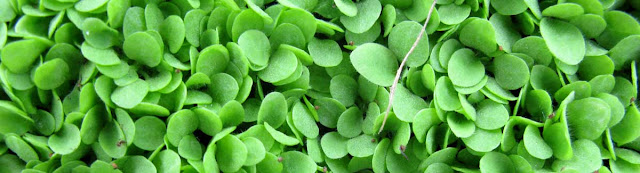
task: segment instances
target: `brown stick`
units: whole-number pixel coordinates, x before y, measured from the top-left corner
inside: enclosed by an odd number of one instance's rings
[[[415,49],[419,43],[420,40],[424,34],[426,27],[434,9],[436,4],[437,0],[434,0],[429,10],[428,15],[420,32],[418,36],[412,46],[403,59],[397,71],[395,76],[394,81],[390,89],[389,101],[388,104],[382,124],[378,133],[379,135],[383,130],[385,125],[389,114],[390,109],[391,109],[395,93],[395,90],[399,81],[404,66],[407,60],[410,55]]]

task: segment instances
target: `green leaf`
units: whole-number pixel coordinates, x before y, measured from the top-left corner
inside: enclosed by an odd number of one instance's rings
[[[117,105],[123,108],[132,108],[139,104],[144,98],[147,94],[149,89],[147,82],[138,79],[134,82],[128,85],[119,87],[114,90],[110,97],[113,102]]]
[[[533,91],[529,91],[526,97],[526,104],[524,105],[528,113],[534,117],[534,119],[541,121],[545,119],[545,116],[551,115],[553,108],[552,101],[550,96],[546,91],[542,90],[531,90]]]
[[[546,143],[552,148],[554,157],[567,160],[572,158],[573,152],[571,145],[570,137],[568,134],[568,128],[565,124],[561,123],[555,123],[543,129],[543,138]]]
[[[606,26],[606,22],[602,16],[593,14],[584,14],[572,18],[569,22],[579,28],[586,38],[594,38],[598,36],[605,30]]]
[[[527,5],[529,5],[524,2],[526,1],[517,0],[519,1],[505,0],[495,0],[490,3],[493,8],[499,13],[503,15],[513,15],[521,13],[527,10]]]
[[[403,59],[412,47],[422,28],[422,25],[416,22],[410,21],[406,21],[397,24],[391,31],[388,37],[388,45],[390,50],[395,54],[399,61]],[[423,33],[422,37],[412,53],[406,60],[406,65],[410,67],[418,67],[424,64],[429,58],[429,39],[427,34]]]
[[[236,137],[232,135],[228,135],[217,142],[217,152],[215,153],[218,164],[221,171],[230,172],[234,172],[239,170],[243,165],[247,159],[248,150],[244,143]]]
[[[247,57],[248,60],[251,64],[252,69],[256,70],[260,70],[266,67],[269,61],[270,51],[271,46],[267,37],[264,33],[256,30],[247,30],[243,34],[239,36],[238,41],[239,46]]]
[[[523,138],[523,142],[525,147],[529,154],[539,159],[547,159],[551,157],[553,153],[551,147],[547,144],[545,142],[542,138],[539,131],[537,127],[530,125],[528,125],[525,130]]]
[[[379,17],[382,11],[382,7],[379,1],[373,0],[366,0],[356,3],[357,13],[354,17],[346,16],[341,16],[340,21],[345,27],[348,30],[355,33],[362,33],[368,30],[372,27]]]
[[[357,15],[358,11],[356,4],[352,1],[348,0],[334,0],[334,2],[338,9],[345,15],[351,17],[353,17]]]
[[[135,121],[135,131],[136,133],[133,142],[136,146],[142,149],[147,150],[154,150],[163,144],[165,134],[167,129],[164,121],[163,121],[156,117],[150,116],[145,116],[140,118]]]
[[[486,154],[480,159],[480,164],[479,162],[481,172],[491,172],[502,173],[515,172],[515,169],[513,163],[510,158],[506,155],[501,153],[495,152],[490,152]]]
[[[12,72],[17,73],[23,73],[27,72],[31,69],[31,65],[37,60],[39,56],[44,50],[48,48],[48,45],[40,41],[33,39],[27,39],[8,43],[1,49],[0,56],[3,64],[6,68]]]
[[[259,139],[251,137],[246,137],[248,138],[243,138],[242,140],[244,144],[247,148],[247,159],[244,164],[246,166],[256,165],[256,164],[261,162],[266,156],[266,152],[263,144]]]
[[[107,0],[81,0],[77,3],[74,5],[75,9],[81,12],[94,12],[105,5],[109,1]]]
[[[330,98],[322,98],[315,100],[314,105],[318,107],[317,111],[318,113],[319,121],[323,126],[331,128],[336,128],[337,126],[337,122],[340,116],[346,109],[344,105],[338,101],[334,99]]]
[[[316,123],[316,122],[307,108],[300,102],[296,102],[293,106],[292,111],[292,117],[294,126],[302,133],[305,137],[313,139],[318,137],[319,131],[319,129]]]
[[[438,116],[435,109],[431,108],[421,110],[415,115],[412,126],[412,131],[416,137],[417,141],[422,142],[424,142],[426,136],[425,136],[428,130],[432,127],[440,123],[441,121],[438,117]]]
[[[48,144],[54,152],[62,154],[67,154],[71,153],[77,149],[79,147],[81,139],[80,138],[80,132],[76,126],[71,124],[64,124],[60,130],[49,138]]]
[[[484,101],[480,102],[477,106],[477,115],[475,123],[478,127],[483,129],[490,130],[499,129],[503,127],[507,122],[509,118],[509,113],[507,109],[501,104],[495,102],[489,99],[485,99]]]
[[[636,35],[634,35],[625,38],[619,41],[614,47],[610,49],[610,54],[609,54],[614,63],[615,69],[620,70],[623,66],[628,65],[629,62],[633,60],[633,57],[636,57],[639,53],[640,55],[640,49],[637,49],[639,48],[633,46],[640,42],[640,37]]]
[[[264,126],[269,133],[275,140],[284,145],[291,146],[297,145],[299,142],[296,138],[292,137],[289,136],[275,129],[267,123],[265,122]]]
[[[413,122],[414,118],[419,111],[428,107],[428,104],[420,97],[415,95],[401,85],[397,85],[394,101],[392,104],[393,110],[396,115],[401,121],[408,122]]]
[[[397,60],[393,53],[387,48],[379,44],[373,43],[367,43],[357,47],[350,55],[350,59],[353,65],[357,72],[373,83],[382,86],[391,86],[393,82],[398,65]]]
[[[466,4],[459,5],[455,4],[449,4],[447,5],[443,5],[438,8],[437,9],[438,16],[440,16],[440,21],[444,24],[449,25],[453,25],[462,23],[470,14],[471,10],[470,6]]]
[[[373,155],[376,147],[377,147],[378,143],[377,139],[371,136],[363,134],[357,137],[350,139],[347,143],[347,150],[349,154],[355,157],[368,157]]]
[[[185,38],[187,42],[196,47],[200,47],[200,41],[201,33],[203,29],[201,23],[205,16],[206,18],[206,13],[204,10],[198,9],[193,9],[188,11],[187,11],[183,18],[185,27]]]
[[[528,55],[534,59],[534,63],[546,66],[552,62],[552,54],[546,44],[544,38],[537,36],[529,36],[518,40],[512,45],[511,49],[513,53],[523,53]]]
[[[41,134],[48,136],[52,134],[56,129],[57,123],[54,116],[48,112],[42,110],[38,110],[36,114],[32,115],[35,125],[36,123],[35,129]]]
[[[444,76],[440,77],[436,83],[434,94],[435,101],[436,100],[438,100],[437,103],[439,107],[443,110],[447,111],[451,111],[456,110],[462,107],[458,95],[456,91],[453,87],[453,85],[451,81],[448,77]]]
[[[272,127],[276,128],[280,127],[285,121],[287,113],[287,103],[285,97],[281,93],[277,92],[273,92],[268,94],[263,100],[260,106],[258,113],[257,124],[269,123]]]
[[[306,44],[305,36],[302,30],[297,26],[293,24],[289,23],[282,23],[273,30],[269,38],[271,49],[275,50],[279,48],[281,44],[287,44],[299,48],[303,49]]]
[[[600,99],[594,98],[586,98],[584,99],[576,100],[568,104],[567,109],[567,120],[569,123],[573,136],[579,139],[585,139],[594,140],[600,136],[608,126],[611,116],[611,109],[607,103]],[[583,108],[590,108],[588,111]]]
[[[499,146],[501,141],[502,133],[500,129],[492,130],[486,130],[478,128],[479,129],[476,129],[472,135],[466,138],[462,138],[462,140],[465,144],[468,147],[474,150],[475,151],[482,152],[486,152],[491,151]]]
[[[429,165],[425,171],[425,173],[452,173],[454,172],[452,168],[446,164],[442,163],[435,163],[430,165]]]
[[[347,146],[349,139],[342,136],[339,133],[335,132],[330,132],[323,135],[321,139],[320,144],[324,153],[328,158],[337,159],[341,158],[347,155],[348,153],[348,148]]]
[[[129,156],[131,157],[126,157],[119,159],[114,162],[123,172],[133,172],[138,173],[157,172],[157,170],[154,164],[146,158],[142,156]]]
[[[80,135],[84,144],[91,144],[95,142],[98,138],[98,136],[106,121],[107,121],[111,118],[105,114],[105,107],[98,105],[96,105],[89,110],[84,116],[80,130]]]
[[[530,83],[532,88],[538,90],[545,90],[549,93],[555,93],[561,86],[561,84],[557,74],[551,68],[541,65],[536,65],[532,67],[530,75]]]
[[[302,32],[307,43],[312,39],[316,32],[317,27],[317,23],[315,17],[308,11],[297,8],[287,9],[282,11],[279,15],[277,22],[277,24],[288,23],[296,25]]]
[[[266,152],[266,156],[265,157],[261,162],[256,165],[256,169],[259,170],[261,170],[267,172],[282,172],[283,168],[283,164],[282,163],[278,161],[278,156],[276,156],[273,154],[269,152]]]
[[[246,10],[241,11],[235,18],[231,27],[231,38],[235,41],[237,41],[240,35],[244,32],[250,30],[260,30],[264,27],[264,23],[261,16],[257,13],[255,11],[248,9],[244,9]]]
[[[473,123],[473,121],[466,119],[463,115],[456,113],[452,112],[448,112],[450,113],[447,113],[447,123],[452,132],[458,137],[462,138],[466,138],[471,136],[475,131],[476,127]]]
[[[345,75],[337,75],[332,78],[330,82],[330,93],[332,97],[340,102],[346,107],[352,106],[355,102],[357,97],[358,92],[358,88],[355,87],[359,84],[357,84],[356,80],[349,76]]]
[[[636,129],[637,123],[633,123],[634,121],[639,120],[640,120],[640,113],[634,104],[631,106],[627,107],[627,112],[619,123],[611,128],[611,134],[612,138],[618,145],[622,145],[630,142],[640,136],[640,133],[634,130],[629,130],[632,129]]]
[[[101,131],[98,138],[99,145],[103,149],[107,156],[114,158],[120,158],[126,155],[127,147],[127,143],[121,127],[116,121],[112,121],[107,123]]]
[[[54,89],[60,86],[67,81],[69,77],[68,72],[69,74],[70,69],[67,63],[63,59],[54,59],[46,62],[36,68],[35,72],[33,75],[33,82],[39,89],[48,90]]]
[[[313,173],[317,171],[317,166],[316,164],[309,156],[298,151],[289,151],[281,154],[282,159],[282,163],[284,168],[283,172],[288,173]]]
[[[548,18],[543,18],[540,24],[540,32],[552,54],[559,60],[569,65],[575,65],[579,63],[583,60],[586,49],[585,48],[585,42],[583,37],[579,29],[569,23],[554,19]]]
[[[178,16],[173,15],[168,17],[159,25],[158,31],[161,35],[163,39],[167,44],[171,53],[177,53],[182,46],[184,42],[185,38],[185,33],[186,29],[183,20]]]
[[[295,72],[299,62],[294,53],[288,50],[284,49],[278,49],[269,59],[268,66],[264,70],[257,72],[260,79],[266,82],[273,83],[280,82],[284,80]]]
[[[560,3],[546,8],[542,11],[542,15],[546,17],[553,17],[561,19],[569,19],[583,14],[585,9],[581,6],[577,4],[573,3]]]
[[[197,116],[190,110],[181,110],[176,112],[171,115],[172,118],[168,121],[167,126],[167,130],[166,137],[171,144],[175,146],[179,146],[178,145],[183,136],[190,134],[195,131],[199,127],[195,124],[199,124],[199,120]]]
[[[203,73],[209,76],[212,76],[217,73],[222,72],[226,69],[229,63],[230,59],[228,50],[224,46],[220,45],[212,45],[202,50],[198,55],[197,60],[195,66],[195,71]],[[190,62],[193,63],[195,62]]]
[[[178,147],[178,151],[179,155],[186,159],[193,160],[198,160],[202,159],[203,154],[202,147],[198,140],[197,140],[195,136],[191,135],[185,135],[180,141],[180,142],[177,147]]]
[[[520,88],[526,84],[529,80],[529,69],[526,63],[521,59],[515,56],[506,54],[501,56],[494,58],[494,62],[495,68],[494,72],[495,78],[498,83],[501,87],[505,89],[512,90]]]
[[[90,17],[92,18],[86,18],[82,23],[81,29],[83,30],[83,34],[85,38],[86,42],[97,48],[104,49],[111,47],[115,45],[121,45],[121,40],[118,36],[118,31],[108,26],[101,20],[96,18]],[[84,0],[85,2],[92,0]],[[76,4],[81,4],[80,2]],[[101,1],[103,0],[98,0]]]
[[[12,134],[4,137],[5,143],[7,148],[8,148],[14,153],[21,159],[26,162],[33,161],[35,161],[39,160],[38,155],[34,149],[26,142],[19,136],[14,134]],[[66,145],[64,144],[60,144],[55,146],[57,147],[60,145]],[[78,139],[78,143],[79,145],[79,141]]]
[[[181,162],[179,155],[174,151],[170,150],[166,149],[168,150],[164,150],[160,151],[152,161],[155,166],[159,172],[173,172],[178,171],[180,170]]]
[[[235,79],[230,75],[226,73],[218,73],[210,76],[211,83],[212,82],[208,88],[208,92],[211,96],[213,98],[213,102],[217,103],[221,105],[226,104],[226,103],[235,99],[239,91],[239,86]]]
[[[219,116],[224,128],[225,127],[236,126],[243,122],[245,114],[243,107],[240,102],[234,101],[236,100],[232,100],[223,105],[223,106],[218,113]]]
[[[13,3],[12,1],[4,0],[2,1],[0,1],[0,3],[3,5],[0,5],[2,7],[0,11],[2,12],[0,15],[1,16],[0,20],[3,23],[10,21],[11,21],[16,17],[16,13],[14,10],[12,3]]]
[[[515,25],[509,16],[494,14],[489,20],[494,28],[495,30],[497,44],[501,47],[503,51],[508,52],[512,52],[512,45],[516,42],[521,38],[519,31],[513,27]]]
[[[570,92],[575,92],[575,98],[577,99],[581,99],[589,97],[591,93],[591,87],[589,83],[584,81],[579,81],[566,85],[558,90],[555,94],[554,92],[554,97],[557,102],[560,102],[566,98],[572,93]]]
[[[319,66],[326,67],[333,67],[339,65],[342,60],[342,52],[337,42],[331,40],[311,39],[308,46],[309,53],[313,59],[313,62]],[[338,1],[343,1],[341,0],[335,0]]]
[[[106,11],[107,13],[107,22],[110,26],[114,28],[118,28],[122,26],[123,24],[124,17],[128,8],[131,6],[131,1],[127,0],[112,0],[107,3]]]
[[[337,132],[341,135],[348,138],[352,138],[358,136],[362,131],[361,125],[363,122],[362,111],[356,107],[350,107],[350,108],[343,112],[338,119],[337,124]],[[332,159],[336,159],[338,158],[334,158]]]
[[[158,41],[160,40],[155,39],[153,36],[146,32],[138,32],[130,35],[126,37],[123,46],[123,50],[126,56],[136,61],[146,65],[150,67],[154,67],[158,65],[161,61],[163,57],[163,49],[159,46]]]
[[[617,124],[621,121],[624,116],[625,112],[625,109],[621,102],[614,96],[610,94],[606,93],[601,93],[596,95],[596,97],[600,99],[609,105],[610,109],[610,113],[611,117],[608,124],[608,127],[611,127]]]
[[[481,82],[485,75],[485,67],[479,59],[475,57],[474,52],[469,49],[459,49],[453,53],[447,67],[449,77],[453,85],[463,87],[470,87],[475,85]]]
[[[573,142],[572,147],[574,151],[573,156],[570,160],[557,160],[553,162],[552,167],[554,170],[559,171],[564,168],[565,169],[569,168],[578,170],[578,172],[590,172],[598,170],[602,165],[601,156],[598,148],[596,144],[589,140],[581,139]]]

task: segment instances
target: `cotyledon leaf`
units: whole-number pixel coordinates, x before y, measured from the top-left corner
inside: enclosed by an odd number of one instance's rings
[[[547,159],[551,157],[553,153],[551,148],[549,147],[547,143],[545,143],[540,134],[539,130],[535,127],[531,125],[530,125],[526,127],[523,138],[524,143],[525,147],[529,153],[530,154],[535,157],[541,159]]]
[[[399,85],[396,89],[394,102],[392,104],[393,110],[396,115],[401,121],[408,122],[413,122],[414,118],[419,111],[428,107],[428,104],[420,97],[415,95],[401,85]]]
[[[296,138],[292,137],[289,136],[277,130],[272,127],[267,123],[264,124],[264,125],[266,129],[271,135],[274,139],[282,144],[289,146],[297,145],[299,142]]]
[[[23,73],[29,71],[30,67],[37,59],[42,52],[48,48],[47,45],[37,40],[31,39],[26,40],[21,40],[9,43],[5,45],[0,53],[1,60],[6,68],[11,71],[15,73]]]
[[[68,154],[73,152],[80,144],[80,131],[75,125],[69,124],[64,124],[56,134],[52,135],[49,139],[49,145],[54,152],[62,154]]]
[[[462,107],[457,93],[453,87],[453,85],[448,77],[444,76],[440,77],[436,83],[435,92],[434,90],[435,99],[439,101],[435,102],[439,105],[442,110],[452,111]]]
[[[284,167],[283,172],[288,173],[312,173],[317,171],[317,164],[307,155],[301,152],[297,151],[289,151],[282,153],[281,158],[282,156],[282,163]]]
[[[416,22],[405,21],[398,24],[394,26],[388,37],[388,45],[390,50],[395,54],[399,61],[404,57],[413,46],[415,39],[420,33],[422,25]],[[429,39],[426,33],[423,33],[423,37],[421,37],[417,46],[415,46],[414,50],[411,55],[410,54],[406,61],[408,67],[416,67],[420,66],[426,62],[429,58]]]
[[[340,11],[341,12],[347,16],[352,17],[356,16],[358,12],[357,6],[356,5],[353,1],[345,0],[334,0],[334,2]]]
[[[261,104],[258,112],[257,123],[260,124],[265,123],[263,124],[269,123],[271,127],[276,128],[280,127],[285,121],[285,118],[287,114],[287,104],[286,99],[282,93],[277,92],[273,92],[266,95],[263,100]]]
[[[395,76],[395,72],[398,67],[398,63],[396,58],[392,51],[382,45],[374,43],[367,43],[357,47],[350,55],[351,62],[356,70],[357,71],[366,78],[373,83],[382,86],[391,86],[393,82]]]
[[[322,149],[327,157],[329,158],[333,158],[337,159],[342,157],[348,154],[347,146],[348,140],[349,139],[344,137],[339,134],[340,133],[334,132],[329,132],[322,137],[320,142]]]
[[[162,51],[162,47],[157,44],[157,40],[151,35],[146,32],[138,32],[127,36],[123,44],[123,50],[125,54],[130,58],[146,65],[150,67],[154,67],[158,65],[161,61],[163,57]]]
[[[449,61],[448,66],[448,74],[451,81],[455,86],[466,87],[470,87],[478,83],[482,80],[485,75],[485,68],[478,58],[475,57],[474,52],[469,49],[460,49],[453,53]]]
[[[54,89],[58,87],[68,80],[68,75],[70,67],[64,60],[58,58],[47,62],[37,67],[33,76],[33,81],[36,86],[40,89],[47,90]]]
[[[148,83],[142,80],[137,80],[137,81],[125,86],[119,87],[114,90],[110,97],[113,102],[117,105],[124,108],[132,108],[141,102],[147,94],[149,89]]]
[[[309,53],[313,59],[313,62],[319,66],[326,67],[330,67],[337,66],[342,60],[342,52],[337,42],[331,40],[311,39],[308,45]]]
[[[293,123],[300,132],[308,138],[314,139],[314,138],[318,137],[319,131],[317,124],[305,106],[301,102],[297,102],[293,107],[292,114]]]
[[[221,171],[230,172],[238,171],[242,167],[245,162],[247,158],[248,151],[244,143],[239,139],[233,135],[227,135],[218,141],[216,147],[217,145],[216,159],[218,162],[219,167]]]
[[[382,10],[382,6],[380,2],[376,0],[364,0],[356,3],[357,13],[355,16],[351,17],[345,15],[340,17],[340,22],[342,22],[346,29],[352,32],[357,33],[362,33],[366,31],[373,26],[379,17]]]
[[[579,29],[569,23],[565,22],[555,19],[548,18],[544,18],[540,23],[540,30],[541,34],[545,41],[550,51],[554,54],[556,58],[565,63],[571,65],[575,65],[581,62],[584,57],[585,51],[585,42],[583,37]]]

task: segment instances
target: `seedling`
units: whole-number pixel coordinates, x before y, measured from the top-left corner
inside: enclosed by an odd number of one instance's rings
[[[640,113],[635,102],[638,97],[637,59],[640,54],[640,23],[634,18],[640,5],[634,1],[567,0],[563,1],[499,0],[218,0],[139,1],[119,0],[64,0],[22,1],[0,0],[0,166],[0,172],[289,172],[304,173],[327,172],[639,172]]]

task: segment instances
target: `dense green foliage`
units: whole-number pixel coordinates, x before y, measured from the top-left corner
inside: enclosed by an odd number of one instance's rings
[[[349,172],[436,173],[459,172],[507,173],[514,172],[640,172],[640,113],[635,101],[638,95],[637,62],[640,57],[640,0],[395,0],[0,0],[0,168],[0,172],[55,173],[115,172],[134,173],[215,172],[278,173]],[[403,60],[412,47],[394,92],[389,91]],[[385,119],[388,104],[392,109]]]

